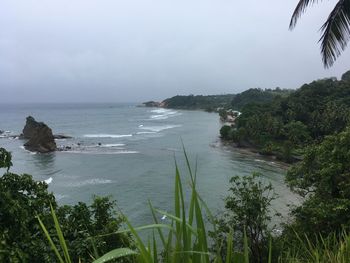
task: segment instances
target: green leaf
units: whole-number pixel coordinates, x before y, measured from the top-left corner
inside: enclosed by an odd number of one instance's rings
[[[61,256],[56,246],[52,240],[50,235],[45,226],[41,220],[39,216],[37,216],[37,218],[42,229],[50,244],[52,249],[53,249],[56,255],[56,256],[60,263],[64,263],[64,261]]]
[[[128,248],[117,248],[119,249],[115,249],[105,254],[101,257],[92,262],[95,263],[101,263],[109,261],[115,259],[132,255],[137,255],[138,253]]]
[[[56,231],[59,238],[59,241],[64,254],[65,261],[68,263],[71,263],[71,261],[68,250],[66,243],[57,218],[54,210],[52,206],[52,204],[50,204],[51,213],[54,221]]]

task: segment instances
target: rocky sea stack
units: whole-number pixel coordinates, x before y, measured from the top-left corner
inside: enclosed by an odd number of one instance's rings
[[[23,130],[21,137],[23,139],[28,139],[24,146],[27,150],[36,152],[45,153],[51,152],[57,149],[54,136],[51,129],[43,122],[38,122],[31,116],[26,117],[26,124]]]

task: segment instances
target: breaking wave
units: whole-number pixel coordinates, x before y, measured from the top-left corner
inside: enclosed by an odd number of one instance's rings
[[[150,116],[150,120],[160,120],[169,119],[167,118],[180,115],[182,114],[177,111],[175,111],[167,109],[164,109],[160,108],[162,109],[157,109],[149,111],[152,113],[156,113]]]
[[[140,127],[140,129],[147,130],[154,132],[159,132],[164,130],[180,127],[183,125],[164,125],[162,126],[146,126]]]
[[[108,148],[113,147],[121,147],[126,145],[124,144],[119,143],[115,144],[102,144],[100,147]]]

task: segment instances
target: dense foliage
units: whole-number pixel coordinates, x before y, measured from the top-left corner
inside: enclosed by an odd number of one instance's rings
[[[248,239],[248,243],[252,257],[251,262],[263,262],[267,260],[268,254],[268,242],[271,231],[268,225],[270,223],[272,214],[271,207],[271,203],[276,197],[271,184],[264,184],[261,180],[260,174],[254,173],[250,176],[242,177],[236,176],[232,177],[230,181],[229,195],[225,199],[225,212],[217,220],[218,228],[216,232],[212,232],[211,235],[216,241],[222,243],[220,254],[225,255],[227,240],[229,235],[233,235],[232,239],[242,241],[238,243],[239,247],[243,247],[243,238],[245,232]],[[217,252],[214,246],[214,251]]]
[[[199,109],[209,111],[215,111],[221,107],[225,108],[229,106],[234,95],[230,94],[225,95],[210,95],[206,96],[200,95],[196,95],[182,96],[178,95],[164,100],[163,102],[167,108],[184,109],[188,109],[192,110]]]
[[[92,255],[105,253],[114,248],[122,246],[127,246],[132,247],[132,243],[130,237],[124,234],[110,235],[103,237],[97,237],[101,235],[117,231],[125,220],[121,216],[116,214],[114,210],[114,202],[107,197],[95,197],[92,204],[79,203],[74,206],[59,206],[56,202],[53,194],[48,192],[48,185],[44,182],[38,182],[34,180],[31,175],[25,174],[20,175],[6,171],[0,180],[0,262],[54,262],[54,255],[47,243],[38,222],[36,217],[39,216],[48,227],[48,231],[53,232],[54,227],[50,219],[50,203],[57,211],[58,217],[62,225],[62,230],[65,235],[70,249],[72,260],[77,263],[79,258],[84,262],[91,261]],[[5,149],[0,149],[0,168],[10,169],[11,164],[11,155]],[[53,239],[58,239],[55,235]]]
[[[271,201],[276,198],[270,184],[263,184],[258,175],[232,178],[228,196],[225,200],[226,211],[215,219],[197,192],[195,184],[196,179],[189,166],[191,193],[189,203],[184,202],[185,195],[177,166],[176,168],[174,214],[153,208],[150,203],[151,213],[154,219],[154,224],[134,229],[129,221],[114,211],[115,202],[107,197],[95,197],[92,204],[79,203],[73,206],[58,206],[46,183],[34,181],[29,174],[18,175],[10,172],[11,163],[11,154],[0,147],[0,166],[5,172],[0,181],[0,262],[54,262],[56,257],[45,237],[50,236],[55,244],[63,244],[52,218],[51,204],[56,213],[72,262],[89,262],[105,254],[98,263],[112,257],[124,262],[223,262],[268,262],[272,259],[281,262],[346,262],[350,256],[350,213],[350,83],[346,72],[340,81],[333,79],[320,80],[304,85],[298,90],[288,96],[274,96],[269,103],[248,103],[244,105],[234,127],[224,126],[220,131],[222,137],[232,140],[241,145],[259,146],[261,153],[278,155],[285,160],[292,161],[298,153],[304,157],[288,171],[286,181],[290,189],[304,197],[301,205],[292,209],[290,221],[285,223],[281,236],[271,232]],[[153,240],[146,244],[136,232],[141,229],[153,229]],[[210,224],[212,242],[209,242],[205,216]],[[156,214],[166,215],[169,220],[159,223]],[[39,216],[48,232],[44,234],[38,222]],[[129,230],[118,232],[124,222],[128,225]],[[65,248],[60,245],[57,252],[64,254]],[[125,233],[132,233],[136,241],[132,240],[130,234]],[[154,237],[157,232],[160,238]]]
[[[265,89],[265,90],[258,88],[254,88],[256,89],[249,89],[243,92],[238,94],[232,99],[231,103],[232,109],[236,110],[240,110],[246,105],[252,103],[266,103],[270,102],[277,96],[285,97],[286,96],[287,96],[294,91],[290,90],[277,88],[275,89]]]
[[[310,235],[316,234],[328,235],[333,232],[340,233],[344,230],[350,230],[350,131],[350,126],[346,130],[336,135],[327,136],[322,143],[309,147],[306,151],[303,160],[294,166],[289,170],[286,178],[287,182],[291,189],[303,196],[305,199],[302,205],[293,210],[295,221],[291,227],[300,232]]]
[[[222,137],[228,140],[232,140],[241,146],[251,146],[259,148],[262,154],[273,154],[286,161],[297,161],[305,146],[322,140],[324,136],[336,133],[342,131],[349,124],[350,116],[350,81],[332,79],[323,79],[304,85],[299,89],[286,97],[276,96],[270,103],[251,103],[244,106],[241,111],[242,113],[236,121],[236,124],[231,131],[226,130]]]

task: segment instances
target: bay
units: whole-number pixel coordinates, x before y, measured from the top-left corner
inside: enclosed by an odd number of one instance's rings
[[[178,162],[184,183],[188,185],[189,179],[182,149],[182,141],[190,158],[193,170],[197,165],[198,188],[201,195],[215,213],[222,211],[224,205],[223,198],[228,194],[229,180],[233,175],[246,176],[255,171],[261,173],[264,181],[272,183],[279,197],[273,204],[275,210],[287,215],[287,205],[297,201],[284,184],[285,167],[260,156],[243,152],[221,143],[219,137],[220,122],[217,114],[200,111],[191,111],[138,107],[136,103],[109,103],[97,104],[90,103],[86,104],[0,104],[0,130],[5,130],[13,134],[20,134],[27,116],[31,115],[39,121],[43,121],[57,134],[71,135],[72,139],[57,140],[58,147],[70,146],[71,150],[46,154],[33,154],[22,148],[23,140],[0,138],[0,145],[13,153],[13,172],[32,174],[35,179],[49,181],[49,190],[53,191],[59,204],[74,204],[80,201],[91,202],[93,195],[110,196],[117,200],[118,208],[130,218],[135,225],[151,223],[151,215],[147,203],[150,199],[155,207],[171,212],[173,205],[173,184],[175,172],[175,159]]]

